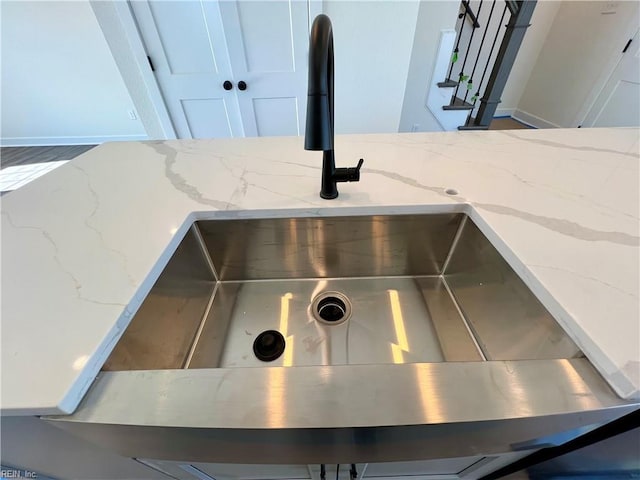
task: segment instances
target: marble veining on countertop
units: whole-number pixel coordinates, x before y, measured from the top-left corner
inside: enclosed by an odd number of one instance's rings
[[[360,183],[339,184],[340,198],[328,201],[318,197],[322,153],[303,151],[303,137],[132,142],[104,144],[2,198],[2,378],[1,407],[4,414],[67,414],[75,409],[133,315],[192,221],[204,218],[371,213],[463,211],[469,214],[622,398],[640,399],[640,131],[636,129],[562,129],[554,130],[355,135],[336,137],[336,165],[349,166],[365,158]]]

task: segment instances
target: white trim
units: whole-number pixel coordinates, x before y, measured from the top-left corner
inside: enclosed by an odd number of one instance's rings
[[[497,108],[494,114],[493,118],[502,117],[509,117],[513,116],[513,115],[516,110],[516,108]]]
[[[145,85],[147,88],[147,93],[153,104],[157,116],[157,120],[161,126],[167,139],[177,139],[176,133],[172,123],[171,118],[163,98],[161,91],[154,74],[150,67],[148,60],[146,51],[132,11],[129,2],[115,1],[115,7],[126,35],[127,40]]]
[[[537,116],[521,110],[516,109],[511,116],[516,120],[524,124],[532,127],[541,129],[556,128],[563,128],[556,124],[543,119]]]
[[[147,133],[151,138],[164,139],[173,139],[177,138],[173,125],[155,77],[149,65],[146,52],[128,1],[114,0],[89,0],[92,8],[125,84]]]
[[[10,137],[0,139],[0,145],[4,147],[9,146],[13,147],[18,146],[41,146],[72,145],[94,145],[109,142],[134,141],[140,141],[149,140],[148,135],[116,135],[108,136],[72,136],[50,137]]]

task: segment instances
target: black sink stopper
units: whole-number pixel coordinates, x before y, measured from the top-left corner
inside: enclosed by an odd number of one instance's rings
[[[259,334],[256,338],[253,344],[253,351],[257,358],[263,361],[268,362],[275,360],[281,356],[285,348],[285,338],[281,333],[275,330],[268,330]]]

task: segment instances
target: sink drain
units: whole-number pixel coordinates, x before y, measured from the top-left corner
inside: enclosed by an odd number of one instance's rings
[[[268,330],[259,334],[256,338],[253,345],[254,353],[258,359],[267,362],[272,361],[280,357],[285,348],[285,340],[283,336],[280,332],[273,330]]]
[[[351,304],[346,296],[338,292],[324,292],[316,297],[313,301],[311,307],[312,314],[317,321],[329,325],[337,325],[342,323],[349,319],[351,315]]]

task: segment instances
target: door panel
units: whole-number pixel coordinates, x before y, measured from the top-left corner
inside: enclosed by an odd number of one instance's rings
[[[582,124],[583,127],[635,127],[640,126],[640,30],[637,30],[627,50],[618,63]]]
[[[298,112],[298,104],[296,96],[287,98],[253,98],[253,108],[258,136],[298,135],[298,126],[297,122]]]
[[[282,480],[305,479],[310,479],[309,471],[307,465],[241,465],[223,464],[193,463],[192,466],[214,478],[226,477],[231,479],[246,480],[258,480],[274,479]]]
[[[182,2],[178,5],[174,2],[162,2],[154,1],[149,3],[149,8],[168,62],[169,72],[173,74],[218,73],[215,57],[215,53],[212,47],[207,29],[207,23],[203,14],[202,5],[198,2]]]
[[[223,99],[192,99],[181,101],[190,133],[193,138],[228,138],[233,136],[229,122],[228,110]]]
[[[275,465],[253,464],[228,464],[206,463],[189,463],[143,459],[137,459],[141,463],[166,474],[177,480],[311,480],[311,475],[307,465]]]
[[[245,71],[250,72],[290,72],[295,71],[294,49],[292,44],[293,26],[291,20],[291,7],[290,2],[281,1],[277,2],[261,2],[237,2],[237,12],[246,62]],[[242,56],[238,52],[238,58]]]
[[[447,459],[437,459],[424,461],[404,462],[374,463],[369,463],[364,472],[363,478],[379,478],[404,476],[413,475],[451,475],[456,477],[461,473],[484,459],[486,457],[479,456],[475,457],[466,457]]]
[[[594,124],[595,127],[617,127],[640,126],[640,82],[636,82],[621,80],[615,85],[614,89],[597,118]]]

